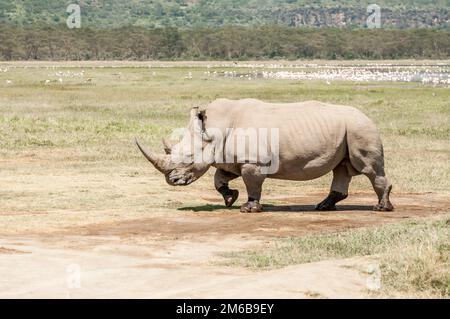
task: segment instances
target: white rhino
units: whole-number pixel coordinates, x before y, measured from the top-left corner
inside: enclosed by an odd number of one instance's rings
[[[300,181],[315,179],[333,171],[333,178],[329,195],[320,203],[316,205],[316,210],[336,210],[335,204],[348,196],[348,189],[352,176],[363,174],[369,178],[378,197],[378,203],[373,210],[391,211],[394,207],[388,199],[392,186],[385,176],[383,148],[379,133],[373,122],[360,111],[352,107],[336,105],[314,101],[295,103],[268,103],[254,99],[233,100],[217,99],[203,109],[195,108],[191,111],[190,125],[181,141],[174,146],[164,143],[166,154],[157,154],[146,149],[136,140],[137,145],[143,154],[158,170],[164,174],[168,183],[175,186],[189,185],[200,177],[212,166],[216,168],[214,180],[216,189],[223,196],[227,207],[233,205],[239,194],[237,190],[233,190],[228,187],[228,182],[242,175],[248,195],[248,201],[241,206],[241,212],[259,212],[263,209],[260,201],[263,182],[267,178]],[[243,161],[236,141],[242,137],[242,132],[256,132],[258,140],[267,140],[267,156],[261,156],[249,150],[256,141],[244,144],[245,160]],[[278,140],[274,141],[262,137],[264,130],[278,132]],[[267,167],[276,162],[276,169],[271,171]],[[196,151],[201,153],[201,160],[196,159]],[[200,141],[196,149],[194,141]]]

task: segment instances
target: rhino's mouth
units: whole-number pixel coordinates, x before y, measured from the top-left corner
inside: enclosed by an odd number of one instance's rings
[[[196,180],[195,176],[193,174],[183,175],[175,174],[172,172],[168,175],[167,179],[168,183],[173,186],[186,186],[192,183]]]

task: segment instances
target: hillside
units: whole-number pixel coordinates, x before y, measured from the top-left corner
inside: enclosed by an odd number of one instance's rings
[[[84,26],[106,28],[129,26],[160,27],[168,26],[185,28],[200,27],[219,27],[225,25],[256,25],[277,24],[285,26],[312,26],[317,27],[332,26],[336,27],[348,26],[363,27],[367,17],[366,7],[371,1],[343,0],[165,0],[134,0],[130,1],[114,0],[81,0],[77,1],[45,0],[1,0],[0,5],[0,22],[13,25],[58,24],[64,23],[67,17],[66,8],[69,3],[79,3],[82,8],[82,22]],[[448,28],[450,19],[450,0],[383,0],[379,0],[375,2],[382,7],[382,26],[397,28]]]

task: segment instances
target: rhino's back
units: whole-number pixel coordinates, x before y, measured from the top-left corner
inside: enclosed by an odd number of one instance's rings
[[[294,103],[269,103],[254,99],[233,100],[219,99],[210,104],[207,109],[208,119],[208,125],[223,128],[278,128],[282,137],[303,137],[307,139],[314,137],[321,137],[330,140],[334,137],[339,138],[344,134],[347,128],[354,128],[374,125],[361,111],[349,106],[336,105],[315,101],[309,101]]]
[[[208,115],[220,119],[225,119],[240,127],[280,127],[287,122],[305,121],[312,122],[318,119],[326,121],[330,118],[337,120],[359,119],[366,116],[355,108],[348,106],[336,105],[315,101],[308,101],[292,103],[271,103],[253,99],[231,100],[225,99],[218,99],[211,103],[207,108]]]

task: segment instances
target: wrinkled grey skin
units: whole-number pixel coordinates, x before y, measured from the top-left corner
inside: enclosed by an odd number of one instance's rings
[[[165,175],[167,183],[176,186],[189,185],[202,176],[212,166],[216,168],[214,180],[216,189],[223,195],[226,205],[231,206],[238,197],[238,192],[228,188],[228,182],[240,176],[244,179],[249,201],[241,206],[241,212],[260,212],[262,208],[260,201],[263,182],[267,178],[301,181],[314,179],[333,171],[333,178],[329,196],[316,206],[317,210],[336,210],[335,204],[347,197],[349,184],[353,175],[364,174],[369,178],[378,197],[378,203],[373,209],[389,211],[394,209],[388,198],[392,187],[385,176],[383,148],[379,133],[373,122],[357,109],[347,106],[340,106],[314,101],[281,104],[275,103],[267,103],[254,99],[235,100],[219,99],[209,104],[203,111],[195,108],[191,111],[191,116],[188,133],[192,137],[200,138],[204,161],[200,163],[195,163],[189,153],[182,164],[173,163],[169,154],[180,153],[185,139],[173,146],[164,140],[165,154],[157,154],[146,149],[137,141],[138,146],[146,158],[161,172]],[[214,158],[218,145],[225,145],[236,136],[224,134],[228,128],[279,128],[279,168],[275,173],[263,174],[260,169],[265,165],[256,158],[246,163],[218,163]]]

